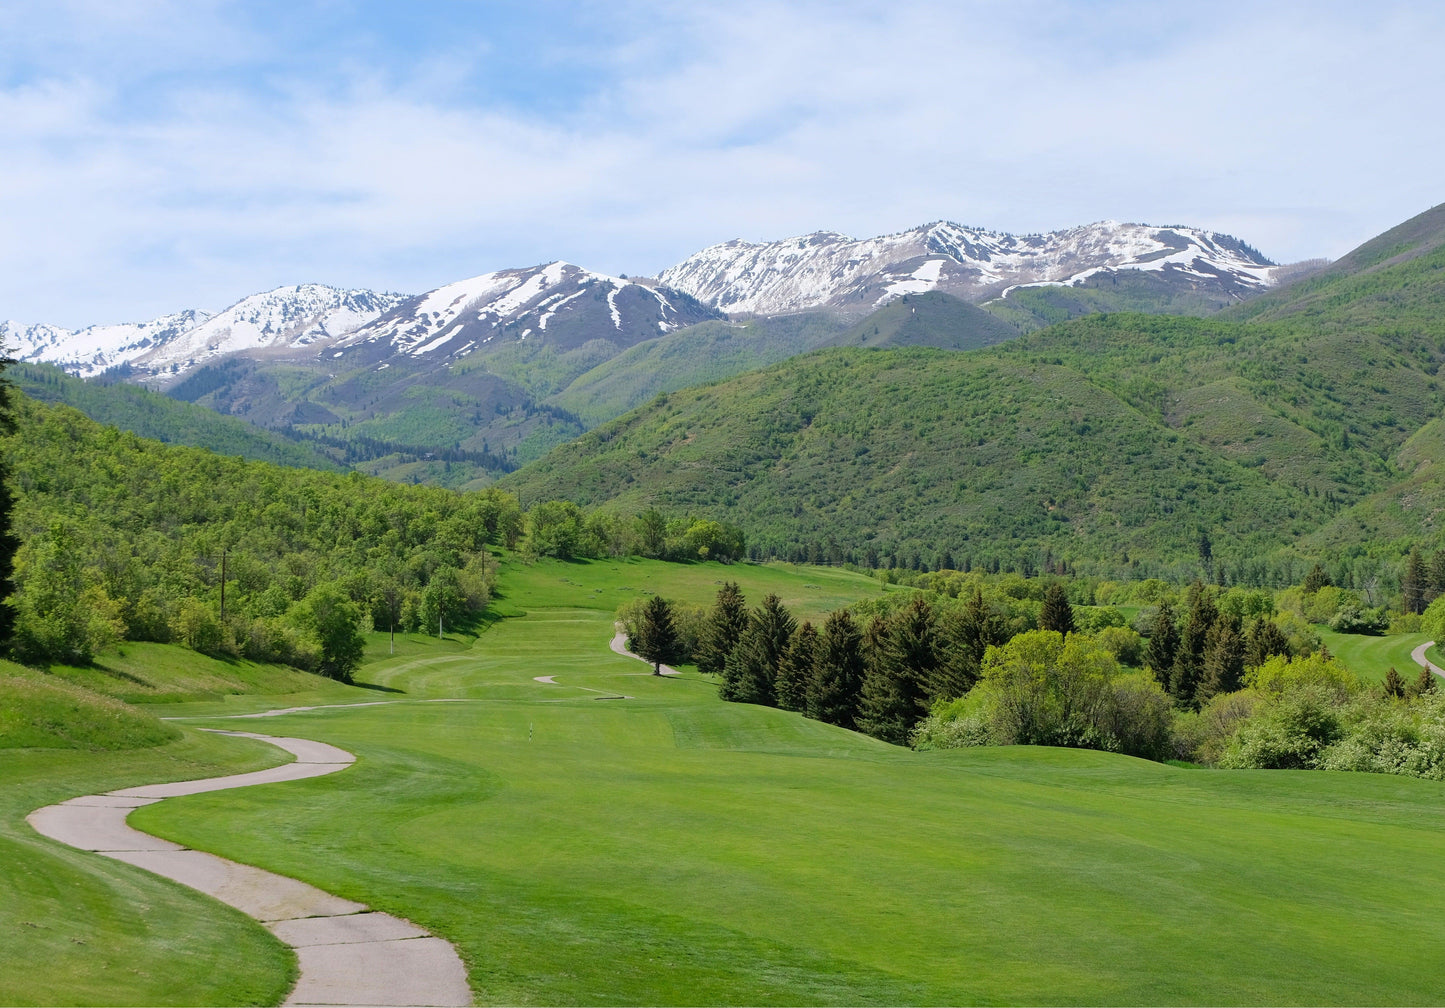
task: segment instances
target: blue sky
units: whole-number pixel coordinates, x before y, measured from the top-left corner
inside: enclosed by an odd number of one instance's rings
[[[1445,4],[1405,3],[946,2],[426,2],[147,0],[21,0],[0,5],[0,318],[74,326],[143,319],[189,306],[215,311],[252,292],[299,281],[417,292],[479,272],[563,258],[610,273],[652,274],[704,246],[732,238],[763,240],[824,229],[871,236],[943,218],[1013,232],[1046,231],[1107,218],[1208,227],[1238,235],[1278,261],[1334,255],[1445,199],[1438,102],[1445,89]]]

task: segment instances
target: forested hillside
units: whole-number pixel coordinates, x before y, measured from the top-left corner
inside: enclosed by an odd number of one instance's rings
[[[1432,539],[1445,490],[1434,472],[1445,400],[1436,374],[1445,354],[1445,257],[1433,210],[1405,227],[1416,244],[1359,253],[1352,267],[1301,282],[1249,321],[1114,314],[1077,319],[995,347],[964,354],[924,350],[824,351],[704,388],[671,394],[583,437],[508,479],[506,485],[531,498],[568,490],[587,504],[683,506],[745,525],[756,554],[911,566],[1000,565],[1026,571],[1063,563],[1106,573],[1198,574],[1253,583],[1286,583],[1298,578],[1301,555],[1400,556],[1407,540]]]

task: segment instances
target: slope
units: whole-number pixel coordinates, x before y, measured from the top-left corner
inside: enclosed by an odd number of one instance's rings
[[[290,440],[233,417],[222,416],[214,411],[171,398],[132,384],[86,382],[50,365],[16,364],[4,372],[14,385],[37,401],[70,405],[101,424],[122,428],[143,437],[281,465],[337,471],[344,467],[312,446]]]
[[[1405,1003],[1431,1000],[1445,938],[1417,924],[1442,912],[1442,788],[1438,783],[1367,775],[1183,770],[1102,753],[1030,748],[912,753],[776,710],[719,702],[712,682],[658,677],[605,650],[614,611],[591,598],[610,565],[543,564],[503,581],[509,600],[528,615],[495,624],[446,671],[400,659],[368,668],[368,677],[447,703],[405,703],[292,714],[267,724],[359,752],[356,768],[325,781],[159,804],[135,814],[145,828],[381,905],[457,942],[468,962],[478,1004]],[[702,601],[676,583],[636,569],[635,589]]]
[[[1202,527],[1242,556],[1266,552],[1321,524],[1334,510],[1326,500],[1226,458],[1067,366],[989,352],[966,354],[920,349],[880,351],[825,350],[719,384],[672,394],[586,435],[503,481],[532,500],[564,495],[590,503],[631,507],[651,503],[708,512],[743,525],[757,551],[788,556],[842,553],[860,560],[937,563],[946,552],[954,563],[1036,565],[1044,554],[1126,567],[1131,558],[1166,563],[1192,557]]]

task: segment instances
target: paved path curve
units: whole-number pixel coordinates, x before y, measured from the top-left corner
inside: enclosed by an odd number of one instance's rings
[[[627,639],[625,631],[619,629],[610,644],[611,650],[620,655],[642,661],[651,666],[651,662],[637,654],[628,650],[626,646]],[[667,665],[660,665],[660,675],[671,676],[680,675],[679,671]]]
[[[218,732],[267,742],[293,753],[296,762],[257,772],[208,779],[142,786],[76,798],[32,812],[26,819],[41,835],[147,869],[212,896],[257,919],[298,953],[299,978],[285,1005],[464,1006],[472,1004],[465,969],[453,946],[407,921],[333,895],[299,881],[180,846],[131,828],[125,820],[134,808],[177,796],[320,776],[342,770],[354,763],[355,755],[333,746],[305,739],[274,737],[245,732]]]
[[[1445,678],[1445,671],[1428,661],[1426,654],[1427,649],[1435,645],[1436,641],[1430,640],[1419,646],[1412,651],[1412,659],[1418,664],[1432,673]]]

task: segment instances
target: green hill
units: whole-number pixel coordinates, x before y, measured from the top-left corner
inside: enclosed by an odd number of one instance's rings
[[[1014,338],[1020,333],[1017,328],[987,312],[954,296],[938,291],[905,295],[887,304],[831,341],[828,345],[882,347],[922,346],[961,350],[980,348]]]
[[[1186,571],[1198,566],[1201,533],[1210,539],[1224,575],[1258,581],[1292,577],[1296,543],[1307,553],[1398,551],[1406,540],[1434,540],[1445,486],[1433,470],[1445,397],[1436,372],[1445,360],[1445,245],[1430,238],[1435,210],[1404,230],[1420,241],[1407,249],[1388,235],[1348,258],[1357,266],[1303,281],[1248,321],[1127,314],[1094,315],[975,352],[824,351],[710,386],[665,396],[516,473],[507,483],[530,499],[567,494],[590,504],[666,504],[742,525],[763,554],[917,564],[998,562],[1026,570],[1060,558],[1106,572]]]
[[[142,437],[280,465],[337,471],[344,467],[311,445],[291,440],[238,419],[129,384],[91,382],[72,377],[59,368],[41,364],[16,364],[6,370],[6,376],[13,384],[35,400],[48,403],[62,403],[78,409],[96,422],[130,431]]]

